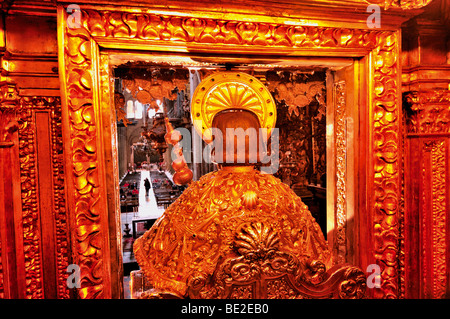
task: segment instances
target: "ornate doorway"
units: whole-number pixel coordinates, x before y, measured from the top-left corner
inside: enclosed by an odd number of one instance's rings
[[[68,14],[64,6],[58,7],[58,28],[59,58],[63,113],[63,128],[68,207],[70,219],[73,260],[81,269],[81,288],[77,290],[79,298],[120,298],[122,294],[120,232],[114,98],[110,59],[111,55],[130,54],[174,54],[186,57],[199,54],[205,56],[216,54],[237,59],[241,56],[253,56],[255,60],[275,58],[284,61],[323,63],[330,70],[328,78],[328,92],[332,98],[328,100],[329,144],[332,171],[327,174],[328,185],[334,185],[327,211],[333,211],[327,229],[334,234],[330,244],[343,261],[351,255],[351,262],[365,270],[369,264],[378,264],[381,268],[381,288],[372,290],[373,297],[398,297],[399,250],[400,204],[400,127],[401,111],[399,55],[399,31],[386,30],[356,29],[330,26],[294,25],[282,19],[269,21],[259,16],[232,15],[229,19],[218,18],[205,12],[191,12],[187,14],[138,11],[128,8],[82,8],[76,18]]]

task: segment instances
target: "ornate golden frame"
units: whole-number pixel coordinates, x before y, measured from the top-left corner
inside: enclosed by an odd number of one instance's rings
[[[360,176],[357,247],[363,252],[358,257],[359,266],[364,269],[369,264],[377,263],[381,268],[381,288],[372,290],[373,297],[399,297],[399,215],[401,142],[401,101],[399,56],[400,34],[398,30],[371,30],[334,27],[330,24],[318,26],[284,24],[280,22],[269,22],[258,16],[240,20],[233,14],[225,18],[211,17],[198,11],[187,14],[161,12],[128,8],[106,8],[98,9],[82,8],[78,28],[69,28],[67,22],[68,16],[64,7],[58,6],[58,33],[64,143],[67,203],[71,233],[73,261],[81,267],[81,287],[77,292],[79,298],[119,298],[121,294],[120,228],[117,196],[118,180],[112,170],[116,164],[114,131],[115,126],[108,54],[109,50],[147,50],[171,52],[194,52],[232,54],[274,55],[294,57],[302,56],[351,57],[360,59],[362,68],[360,73],[364,100],[360,106],[361,112],[361,163],[357,169]]]

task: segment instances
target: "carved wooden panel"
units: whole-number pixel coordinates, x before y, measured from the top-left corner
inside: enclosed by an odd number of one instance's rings
[[[426,137],[410,138],[409,143],[409,173],[407,177],[407,215],[405,219],[406,263],[408,267],[406,271],[406,298],[444,298],[448,292],[449,282],[449,247],[450,241],[448,221],[450,217],[449,196],[449,173],[450,156],[449,149],[450,136],[434,137]]]
[[[65,206],[64,177],[61,126],[61,106],[59,98],[49,97],[22,97],[16,96],[15,101],[13,121],[17,121],[18,137],[18,177],[12,183],[19,183],[20,195],[20,202],[16,202],[14,196],[8,199],[21,207],[14,210],[13,228],[15,232],[15,242],[10,243],[16,256],[15,261],[16,277],[8,284],[18,290],[16,297],[25,298],[70,298],[66,282],[67,275],[66,270],[69,263],[69,251],[70,247]],[[42,206],[43,200],[39,195],[39,189],[45,189],[49,191],[44,195],[48,205]],[[41,126],[36,120],[41,113],[48,122]],[[50,175],[42,173],[38,168],[39,164],[45,164]],[[39,131],[45,133],[41,136],[37,137]],[[40,145],[41,149],[40,157],[37,152]],[[50,238],[43,235],[43,229]],[[2,103],[1,110],[6,106]],[[45,154],[46,161],[42,161]],[[52,267],[43,267],[48,264]]]
[[[177,48],[187,46],[191,49],[242,52],[252,52],[264,50],[268,53],[289,52],[319,52],[341,56],[343,52],[356,52],[364,57],[373,52],[373,78],[370,99],[370,151],[367,157],[369,163],[367,192],[368,212],[359,212],[370,216],[370,229],[359,230],[372,233],[375,241],[367,243],[374,252],[373,261],[382,267],[382,288],[376,291],[375,297],[396,297],[399,289],[397,272],[398,240],[399,162],[400,106],[398,102],[399,66],[399,43],[398,32],[341,28],[330,26],[297,26],[273,23],[240,21],[206,18],[200,16],[184,17],[175,15],[112,11],[81,10],[80,28],[67,28],[67,16],[64,8],[60,6],[58,17],[60,40],[60,67],[62,71],[62,91],[67,92],[62,102],[66,111],[64,121],[67,158],[68,202],[74,209],[71,213],[75,226],[73,251],[75,260],[81,267],[83,288],[78,291],[80,298],[109,297],[104,288],[109,288],[109,276],[106,269],[108,255],[106,230],[105,189],[101,179],[103,166],[101,152],[102,142],[98,137],[101,132],[98,117],[98,98],[94,93],[98,83],[98,55],[96,43],[106,43],[110,48],[116,40],[118,48],[125,44],[144,49],[153,46]]]
[[[42,213],[39,208],[39,198],[37,182],[38,178],[45,179],[52,185],[53,191],[54,245],[55,269],[48,269],[49,272],[56,272],[56,280],[55,285],[57,289],[55,297],[64,298],[69,298],[68,288],[66,284],[69,249],[69,243],[66,212],[65,208],[64,177],[61,125],[61,106],[59,98],[47,97],[25,97],[20,100],[20,108],[18,114],[20,144],[19,149],[22,197],[23,240],[24,250],[26,281],[26,297],[31,298],[37,298],[50,297],[43,292],[43,280],[44,276],[42,248],[42,227]],[[36,123],[34,115],[36,111],[47,111],[50,115],[50,127],[51,149],[47,150],[51,153],[52,167],[52,176],[39,176],[37,168],[37,152],[36,126],[41,123]]]
[[[450,209],[449,161],[450,121],[450,90],[436,90],[434,91],[407,92],[403,94],[403,103],[405,111],[405,134],[408,146],[406,150],[407,166],[405,173],[405,264],[405,296],[411,298],[441,298],[448,295],[450,291],[449,274],[449,256],[450,246],[448,222]]]
[[[374,95],[371,126],[373,166],[373,184],[369,182],[367,186],[373,194],[370,200],[372,211],[372,216],[374,240],[373,246],[375,259],[381,268],[381,289],[375,291],[374,297],[396,298],[399,290],[397,270],[398,244],[399,231],[397,222],[400,186],[399,181],[400,154],[399,143],[401,106],[399,102],[399,95],[398,88],[400,71],[398,63],[399,55],[398,33],[384,33],[379,38],[379,47],[375,49],[374,78]]]
[[[434,299],[444,297],[447,287],[447,240],[448,208],[448,204],[446,199],[448,186],[446,184],[449,179],[446,167],[446,161],[448,152],[445,140],[444,141],[426,143],[427,152],[431,146],[431,184],[432,188],[431,193],[431,207],[430,214],[425,218],[423,225],[430,226],[432,234],[430,239],[431,248],[424,251],[432,262],[430,267],[431,277],[424,276],[432,287],[431,291],[426,291],[425,297]]]
[[[408,133],[420,134],[437,133],[450,133],[450,90],[433,90],[435,91],[406,92],[403,97],[405,107],[407,114],[407,121],[406,121]]]

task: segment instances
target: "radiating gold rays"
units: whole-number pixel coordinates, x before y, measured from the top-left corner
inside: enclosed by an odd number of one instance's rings
[[[208,121],[212,121],[214,115],[225,109],[245,109],[250,110],[261,117],[263,112],[262,107],[264,103],[260,97],[255,93],[253,89],[244,84],[238,83],[224,83],[216,88],[216,89],[209,94],[207,98],[205,114]]]
[[[241,109],[251,111],[258,117],[261,127],[268,129],[269,134],[274,127],[276,122],[276,106],[273,97],[263,83],[249,74],[237,72],[219,72],[211,75],[203,80],[196,90],[193,97],[191,111],[193,121],[197,131],[202,136],[205,141],[209,142],[211,137],[211,128],[213,119],[216,114],[224,110],[231,109]]]

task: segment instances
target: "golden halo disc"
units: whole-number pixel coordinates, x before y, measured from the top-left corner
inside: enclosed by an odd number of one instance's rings
[[[276,123],[276,105],[272,96],[264,84],[256,78],[248,74],[239,72],[219,72],[206,77],[197,87],[192,98],[191,111],[191,116],[196,130],[208,144],[212,139],[211,129],[213,118],[218,112],[229,109],[234,109],[247,110],[252,112],[258,117],[261,127],[267,129],[267,135],[269,137]]]

